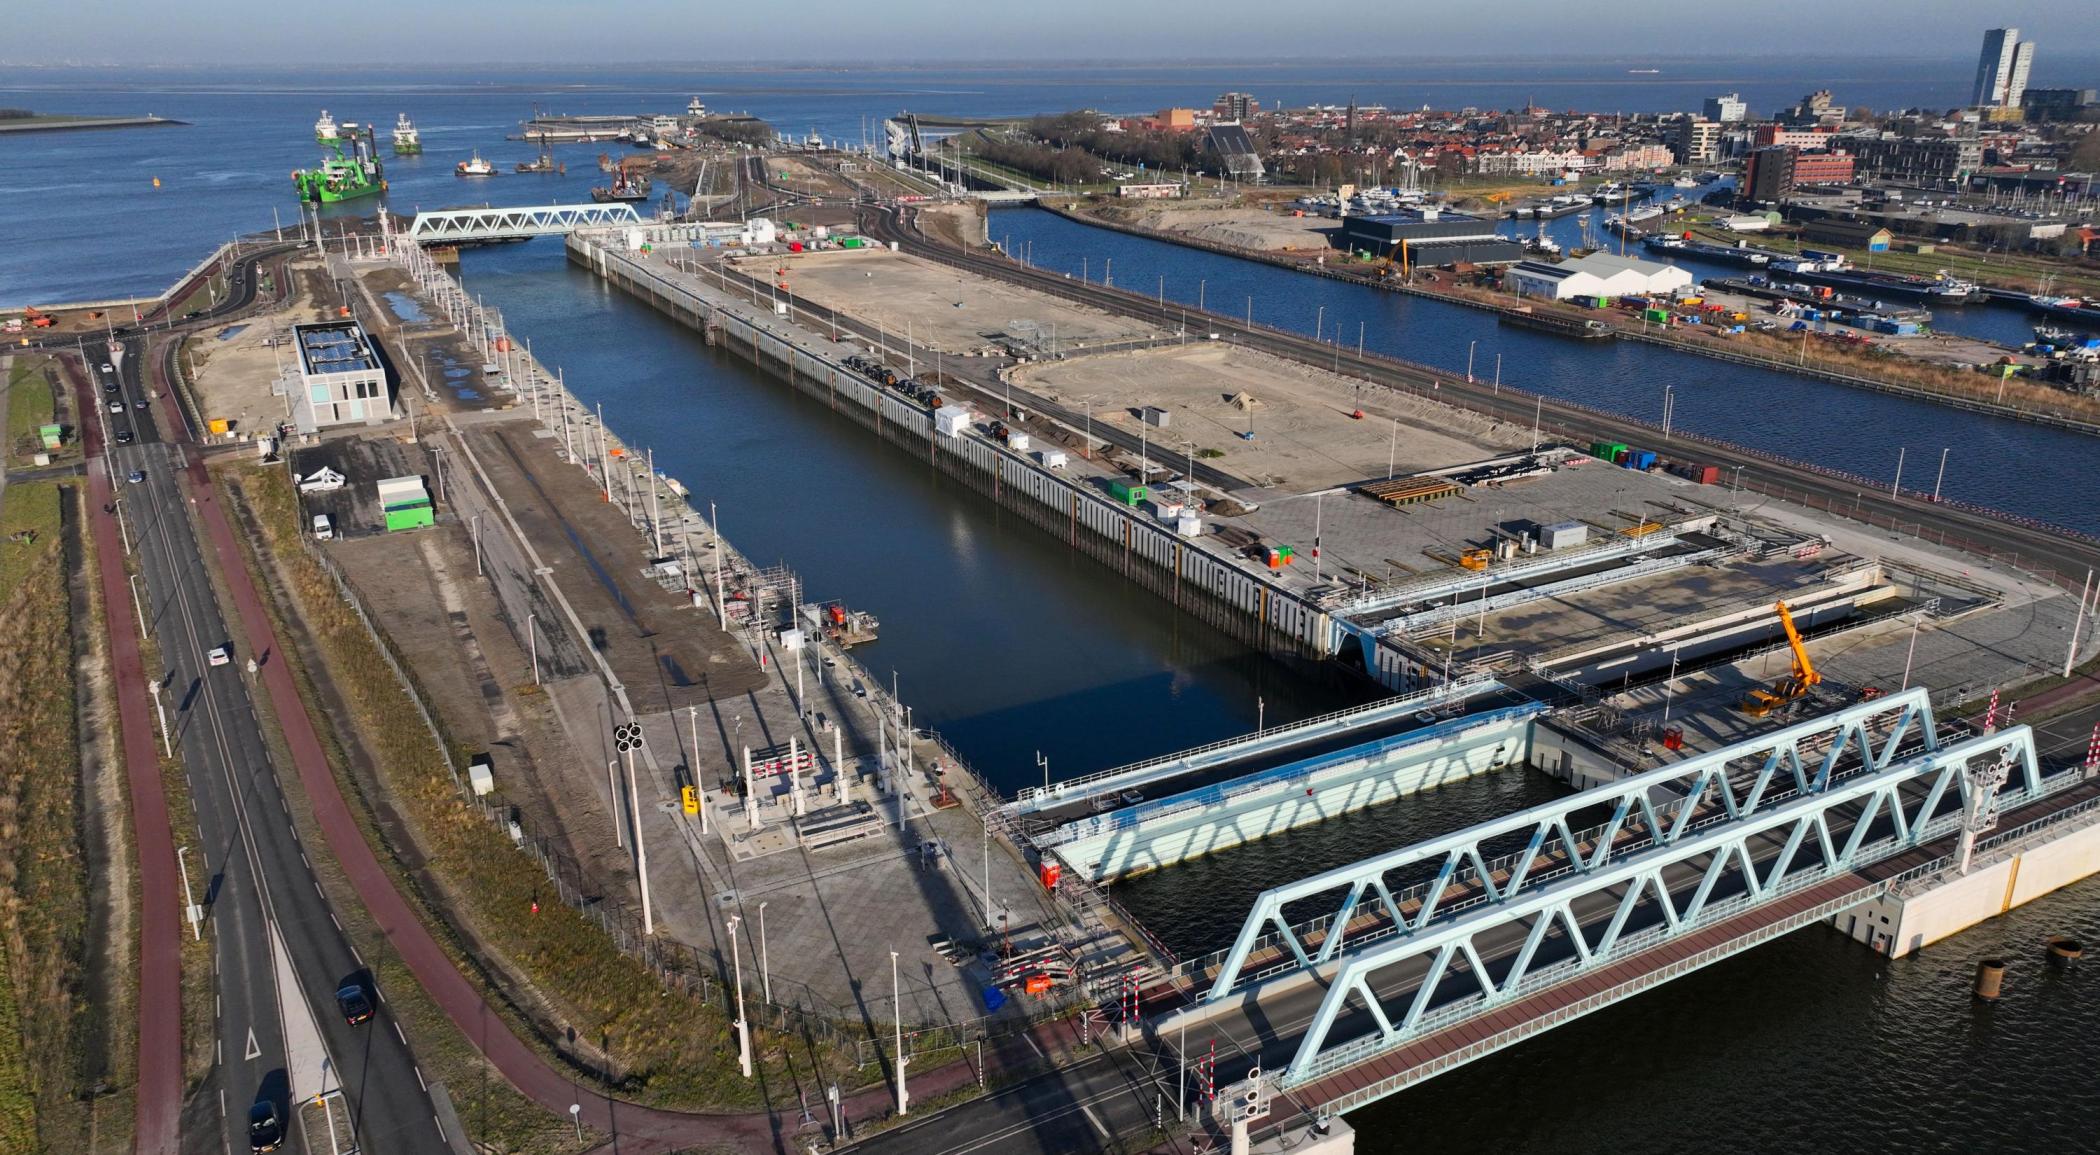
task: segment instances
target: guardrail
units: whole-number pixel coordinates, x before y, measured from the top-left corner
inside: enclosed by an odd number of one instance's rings
[[[1486,690],[1495,679],[1480,676],[1457,680],[1431,689],[1340,710],[1280,726],[1266,728],[1142,762],[1133,763],[1053,783],[1048,789],[1032,786],[1021,788],[1007,808],[1014,813],[1028,813],[1068,801],[1084,801],[1101,793],[1098,787],[1113,780],[1132,778],[1187,762],[1193,770],[1195,760],[1239,746],[1257,746],[1264,740],[1323,727],[1329,727],[1373,713],[1399,712]]]
[[[1216,784],[1162,802],[1129,807],[1067,823],[1035,838],[1037,847],[1047,849],[1097,836],[1233,804],[1260,795],[1296,790],[1323,774],[1351,764],[1372,762],[1402,747],[1429,743],[1475,727],[1508,721],[1543,709],[1536,706],[1515,706],[1445,722],[1433,727],[1403,733],[1373,742],[1369,749],[1355,747],[1300,763],[1288,764],[1239,780]]]

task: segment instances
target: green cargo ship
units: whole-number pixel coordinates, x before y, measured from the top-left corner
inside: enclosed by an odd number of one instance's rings
[[[346,137],[325,142],[331,155],[325,155],[319,167],[293,171],[292,177],[300,199],[306,203],[332,204],[378,194],[386,189],[382,166],[377,157],[371,128],[345,124]],[[350,143],[348,153],[344,147],[344,138]]]

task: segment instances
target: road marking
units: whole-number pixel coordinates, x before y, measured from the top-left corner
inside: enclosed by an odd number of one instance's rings
[[[215,1041],[215,1054],[214,1065],[223,1065],[223,1039]]]
[[[1105,1140],[1113,1140],[1113,1136],[1096,1115],[1091,1106],[1081,1103],[1081,1109],[1087,1119]]]
[[[1040,1046],[1035,1042],[1030,1033],[1024,1033],[1022,1036],[1024,1040],[1037,1055],[1042,1058],[1047,1058],[1047,1056]]]
[[[442,1141],[449,1143],[449,1140],[446,1134],[441,1121],[434,1113],[432,1118]]]
[[[260,1058],[262,1053],[252,1026],[247,1035],[247,1051],[244,1057],[247,1061]]]
[[[411,1066],[418,1080],[420,1088],[427,1094],[428,1090],[428,1086],[421,1071],[419,1066]]]
[[[218,1102],[220,1115],[223,1121],[226,1114],[224,1090],[221,1087],[218,1091]]]
[[[399,1023],[395,1021],[393,1026],[399,1040],[404,1047],[408,1046],[405,1036]]]

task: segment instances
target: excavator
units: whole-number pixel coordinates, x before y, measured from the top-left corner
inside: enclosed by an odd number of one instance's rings
[[[1754,689],[1742,700],[1741,709],[1751,717],[1764,718],[1779,708],[1804,696],[1824,679],[1814,667],[1786,603],[1780,600],[1776,605],[1776,610],[1788,640],[1793,660],[1792,670],[1769,688]]]

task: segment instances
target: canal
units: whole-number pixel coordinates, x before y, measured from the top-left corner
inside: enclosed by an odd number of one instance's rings
[[[1464,375],[1470,357],[1476,380],[1492,380],[1499,356],[1501,379],[1512,385],[1659,423],[1666,385],[1675,389],[1674,427],[1889,482],[1903,457],[1905,485],[1930,489],[1943,448],[1949,451],[1943,489],[1948,496],[2090,532],[2100,532],[2100,506],[2091,500],[2100,438],[1984,416],[1629,341],[1581,342],[1500,324],[1482,311],[1072,222],[1044,209],[1001,209],[990,217],[989,236],[1027,254],[1036,266],[1099,282],[1106,270],[1115,286],[1220,313],[1333,340],[1343,360],[1359,347]]]
[[[1377,688],[1330,667],[1294,671],[1185,614],[824,406],[705,344],[693,333],[567,264],[556,240],[469,250],[462,265],[466,285],[501,312],[544,364],[564,369],[570,389],[588,404],[602,403],[610,426],[638,448],[655,448],[659,468],[688,485],[700,510],[716,502],[725,535],[757,565],[788,564],[813,599],[839,598],[881,620],[880,640],[856,653],[879,678],[895,676],[917,724],[939,730],[979,772],[1007,793],[1041,779],[1038,750],[1060,779],[1182,749],[1255,728],[1258,712],[1272,725],[1370,700]]]
[[[1271,723],[1349,705],[1367,692],[1251,653],[872,436],[565,263],[557,245],[542,241],[466,253],[464,277],[588,403],[604,402],[612,426],[721,511],[725,531],[755,562],[793,565],[814,597],[839,597],[882,618],[883,639],[863,653],[875,672],[897,671],[904,697],[1002,789],[1037,781],[1037,748],[1061,777],[1209,741],[1252,727],[1259,697]],[[2100,1036],[2100,998],[2078,974],[2047,972],[2040,959],[2045,934],[2100,938],[2100,889],[2090,882],[2014,912],[1917,958],[1891,963],[1816,927],[1699,972],[1351,1116],[1366,1155],[1416,1150],[1974,1150],[2090,1147],[2090,1040]],[[1557,795],[1558,784],[1521,769],[1488,776],[1131,882],[1121,894],[1181,948],[1206,950],[1230,936],[1262,887]],[[1236,282],[1280,313],[1330,300],[1383,322],[1382,339],[1438,364],[1476,338],[1438,328],[1474,315],[1360,289],[1370,300],[1323,296],[1348,287],[1267,269],[1225,268],[1210,289]],[[1637,398],[1659,370],[1626,358],[1631,347],[1600,351],[1486,327],[1495,347],[1560,388]],[[2002,952],[2014,961],[2004,1001],[1985,1010],[1970,1003],[1967,977],[1976,957]],[[1990,471],[1967,454],[1949,476],[1977,486]],[[1138,273],[1144,250],[1117,247],[1116,280]],[[1048,213],[995,217],[1051,235]],[[1749,403],[1734,438],[1768,426]],[[1401,325],[1425,330],[1418,345],[1397,339]]]

